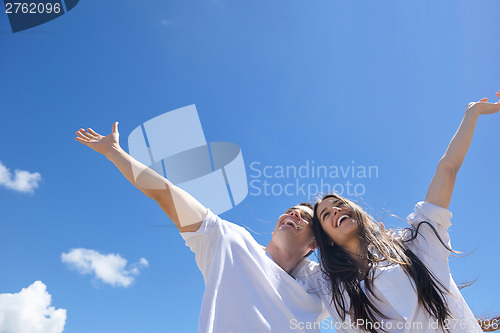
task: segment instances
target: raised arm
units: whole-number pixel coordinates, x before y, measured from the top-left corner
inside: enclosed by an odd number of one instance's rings
[[[480,115],[498,113],[500,108],[500,100],[496,103],[488,103],[488,98],[484,98],[477,102],[469,103],[466,110],[462,121],[457,131],[451,141],[444,155],[438,163],[437,169],[426,194],[425,201],[444,208],[448,208],[451,198],[457,174],[464,160],[472,139],[477,120]],[[500,98],[500,90],[495,95]]]
[[[112,133],[107,136],[103,136],[94,131],[90,127],[86,132],[83,128],[76,132],[77,136],[75,139],[80,142],[107,157],[132,184],[150,198],[156,201],[161,208],[169,217],[181,232],[194,231],[198,230],[208,210],[192,196],[152,170],[136,160],[122,149],[119,144],[118,122],[114,122],[112,130]]]

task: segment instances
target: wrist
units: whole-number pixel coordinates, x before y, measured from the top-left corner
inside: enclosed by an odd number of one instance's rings
[[[124,151],[120,146],[119,144],[113,144],[107,148],[103,153],[109,160],[112,160],[114,156],[116,156],[122,154]]]
[[[475,102],[474,104],[466,109],[464,117],[471,117],[478,118],[480,115],[479,108],[478,110],[477,105]]]

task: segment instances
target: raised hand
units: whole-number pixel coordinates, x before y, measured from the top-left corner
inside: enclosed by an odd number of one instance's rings
[[[119,141],[118,122],[115,122],[112,127],[112,133],[106,136],[101,135],[90,128],[86,130],[82,128],[76,132],[77,137],[75,139],[83,144],[104,155],[105,155],[111,150],[120,148]]]
[[[468,104],[466,112],[470,110],[471,111],[477,112],[479,115],[484,114],[489,114],[498,113],[500,110],[500,100],[495,103],[488,103],[488,98],[486,97],[484,98],[483,98],[477,102],[472,102]],[[496,96],[500,98],[500,89],[496,94]]]

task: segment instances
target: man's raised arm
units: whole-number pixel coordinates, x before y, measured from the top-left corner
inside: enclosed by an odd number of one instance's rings
[[[114,122],[112,130],[112,133],[107,136],[103,136],[94,131],[90,127],[87,131],[83,128],[76,132],[77,136],[75,139],[80,142],[107,157],[132,184],[150,198],[156,201],[161,208],[169,217],[181,232],[186,232],[198,230],[207,212],[206,208],[187,192],[174,185],[169,181],[148,167],[136,160],[121,148],[119,142],[118,122]]]

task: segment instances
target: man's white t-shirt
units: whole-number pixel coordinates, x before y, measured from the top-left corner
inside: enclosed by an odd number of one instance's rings
[[[271,332],[275,333],[286,332],[319,332],[320,321],[328,316],[319,297],[304,290],[296,280],[276,264],[267,253],[244,228],[221,219],[208,210],[205,218],[198,231],[180,233],[195,255],[196,262],[204,277],[205,287],[199,320],[199,333],[258,333]],[[317,264],[305,259],[294,268],[294,273],[304,276],[301,272]]]

